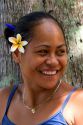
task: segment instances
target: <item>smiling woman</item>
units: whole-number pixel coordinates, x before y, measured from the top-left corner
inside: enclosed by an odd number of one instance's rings
[[[12,52],[12,56],[13,60],[20,66],[21,74],[24,82],[18,85],[14,85],[11,91],[11,87],[9,87],[5,88],[0,91],[0,100],[1,104],[0,113],[0,120],[2,123],[2,125],[39,125],[37,124],[44,125],[71,125],[71,123],[74,125],[82,125],[83,109],[82,111],[83,101],[82,102],[83,94],[83,90],[75,88],[64,81],[61,81],[61,79],[64,75],[68,60],[67,57],[67,49],[65,41],[65,36],[63,30],[61,26],[56,19],[47,13],[43,12],[33,12],[29,14],[22,17],[17,23],[13,25],[14,30],[12,30],[11,25],[7,25],[7,27],[4,32],[5,36],[6,39],[11,48],[10,51]],[[78,113],[78,112],[80,112],[80,117]]]

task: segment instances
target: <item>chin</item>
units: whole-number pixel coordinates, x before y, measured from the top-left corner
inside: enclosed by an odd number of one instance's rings
[[[52,81],[54,82],[49,82],[48,84],[48,82],[41,87],[47,89],[51,89],[55,88],[56,84],[57,86],[57,82]]]

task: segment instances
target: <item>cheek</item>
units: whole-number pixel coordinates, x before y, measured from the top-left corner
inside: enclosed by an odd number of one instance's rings
[[[67,62],[68,62],[67,56],[65,56],[59,61],[61,61],[61,65],[65,68],[67,66]]]
[[[27,62],[26,66],[27,64],[29,68],[33,70],[41,66],[43,63],[45,59],[44,58],[36,57],[37,56],[33,57],[31,57],[31,56],[27,58]]]
[[[34,62],[31,63],[31,66],[33,66],[34,71],[35,69],[38,70],[41,68],[44,63],[44,59],[36,58],[35,58]]]

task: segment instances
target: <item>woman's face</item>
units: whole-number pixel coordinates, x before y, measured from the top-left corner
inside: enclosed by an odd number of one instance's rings
[[[21,55],[20,62],[20,66],[23,77],[23,78],[27,80],[27,83],[32,86],[36,86],[44,88],[49,88],[47,89],[53,88],[63,75],[67,64],[67,54],[65,42],[63,34],[58,25],[53,22],[49,20],[43,20],[41,24],[37,26],[36,27],[34,32],[34,36],[32,40],[27,46],[23,55]]]

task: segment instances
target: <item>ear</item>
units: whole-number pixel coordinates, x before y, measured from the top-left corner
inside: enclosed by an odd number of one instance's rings
[[[15,62],[16,63],[20,63],[20,57],[21,55],[19,51],[17,49],[16,51],[12,53],[12,57]]]

